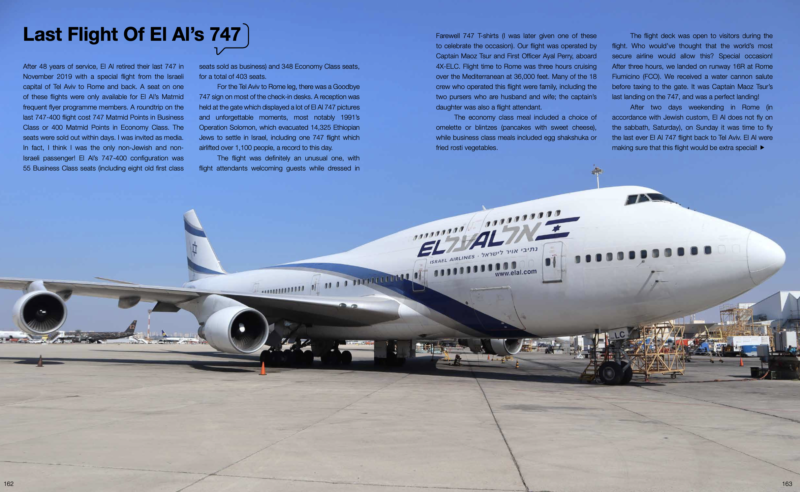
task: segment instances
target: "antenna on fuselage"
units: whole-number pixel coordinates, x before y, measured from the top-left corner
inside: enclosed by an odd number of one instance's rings
[[[485,212],[486,208],[486,207],[482,205],[482,208]]]
[[[595,165],[592,174],[596,176],[597,182],[597,186],[598,190],[600,188],[599,179],[600,176],[603,172],[603,170]]]

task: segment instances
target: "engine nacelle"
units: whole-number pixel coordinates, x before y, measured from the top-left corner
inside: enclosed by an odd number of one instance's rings
[[[32,336],[38,337],[56,332],[63,326],[67,317],[67,306],[59,295],[45,290],[35,290],[26,294],[17,301],[13,308],[13,322],[19,329]]]
[[[476,353],[483,353],[504,356],[514,355],[520,352],[523,343],[523,339],[470,339],[466,340],[460,339],[459,344],[468,346],[471,352]]]
[[[214,312],[200,329],[198,333],[200,337],[205,339],[212,347],[221,352],[236,354],[251,354],[262,348],[266,341],[269,334],[269,325],[265,317],[257,310],[251,308],[232,306]]]

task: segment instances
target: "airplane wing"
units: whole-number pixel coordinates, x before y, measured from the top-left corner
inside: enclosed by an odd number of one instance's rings
[[[321,324],[333,326],[363,326],[398,319],[399,303],[391,299],[371,296],[363,297],[327,297],[283,295],[214,291],[205,291],[196,289],[105,283],[43,280],[46,289],[67,298],[71,295],[118,299],[120,307],[126,308],[134,306],[137,302],[156,302],[155,311],[177,311],[182,303],[208,295],[218,295],[233,299],[249,307],[259,310],[270,321],[284,319],[305,324]],[[0,278],[0,289],[23,290],[37,279]]]

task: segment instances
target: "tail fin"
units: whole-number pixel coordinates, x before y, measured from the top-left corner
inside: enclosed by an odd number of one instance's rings
[[[190,210],[184,214],[184,220],[189,279],[192,281],[226,273],[217,258],[194,210]]]
[[[136,331],[135,330],[137,324],[137,320],[133,320],[133,321],[125,331],[125,333],[132,334]]]

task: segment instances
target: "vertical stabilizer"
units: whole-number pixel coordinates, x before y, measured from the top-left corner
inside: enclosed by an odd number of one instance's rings
[[[190,210],[184,214],[184,220],[189,279],[192,281],[201,279],[216,275],[221,275],[226,273],[222,267],[194,210]]]

